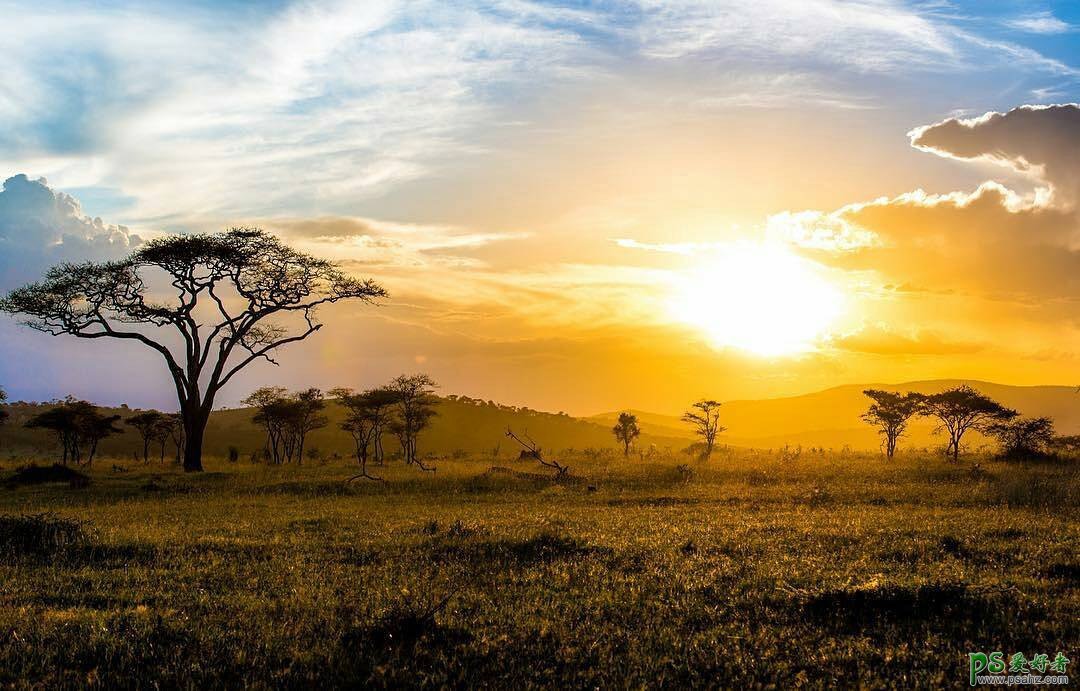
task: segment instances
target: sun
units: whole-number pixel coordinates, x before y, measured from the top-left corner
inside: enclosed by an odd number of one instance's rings
[[[794,253],[782,244],[733,244],[712,256],[698,268],[678,278],[669,305],[670,316],[701,329],[717,346],[729,346],[767,357],[795,354],[812,350],[843,312],[845,301],[843,292],[825,277],[821,266]]]

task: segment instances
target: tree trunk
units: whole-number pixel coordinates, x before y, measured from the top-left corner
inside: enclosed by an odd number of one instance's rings
[[[184,416],[185,439],[183,459],[183,468],[185,472],[203,472],[202,455],[203,439],[207,422],[207,418],[196,411],[189,414],[186,410]]]

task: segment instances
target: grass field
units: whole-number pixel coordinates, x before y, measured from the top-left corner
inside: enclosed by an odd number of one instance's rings
[[[804,454],[797,458],[740,451],[697,464],[570,460],[577,482],[559,484],[533,477],[487,472],[489,460],[443,461],[433,476],[394,464],[382,470],[388,483],[342,484],[353,469],[344,463],[282,468],[215,462],[199,477],[120,461],[100,460],[85,489],[54,484],[0,488],[0,513],[15,517],[45,513],[81,522],[84,530],[39,535],[40,521],[8,521],[0,536],[0,685],[206,688],[212,686],[521,686],[952,687],[967,685],[969,651],[1080,654],[1080,472],[1076,463],[1007,465],[982,459],[980,469],[912,456],[888,465],[877,456]],[[522,463],[514,469],[535,474],[539,467]],[[8,461],[0,479],[10,478],[15,466]]]

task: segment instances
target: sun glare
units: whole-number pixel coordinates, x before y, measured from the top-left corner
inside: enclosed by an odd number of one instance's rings
[[[845,301],[842,292],[824,276],[816,264],[793,253],[782,245],[764,244],[740,244],[724,250],[697,269],[679,279],[670,303],[672,317],[701,329],[717,346],[730,346],[763,356],[787,355],[810,350],[842,313]]]

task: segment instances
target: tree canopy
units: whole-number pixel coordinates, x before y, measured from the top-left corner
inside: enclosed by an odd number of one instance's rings
[[[316,314],[319,306],[349,299],[373,302],[386,296],[386,291],[373,281],[349,276],[333,263],[293,249],[268,232],[255,228],[234,228],[218,234],[174,235],[151,240],[122,261],[65,263],[48,270],[43,280],[15,289],[0,301],[0,309],[21,317],[24,324],[45,333],[91,339],[112,338],[138,342],[160,353],[175,385],[185,436],[184,467],[191,472],[201,470],[202,439],[217,393],[242,369],[260,358],[273,363],[272,353],[282,346],[305,339],[323,327]]]
[[[903,394],[881,390],[867,389],[863,393],[873,401],[862,417],[865,422],[875,425],[878,429],[887,458],[892,459],[895,453],[898,441],[906,431],[909,420],[918,413],[923,401],[923,395],[910,392]]]

